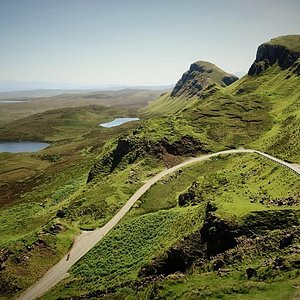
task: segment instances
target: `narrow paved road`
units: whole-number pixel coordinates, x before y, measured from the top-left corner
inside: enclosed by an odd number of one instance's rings
[[[67,273],[72,266],[92,248],[120,221],[138,199],[155,183],[163,177],[183,167],[194,163],[203,161],[215,156],[223,154],[244,153],[256,153],[287,167],[300,175],[300,168],[294,165],[292,165],[274,157],[259,151],[248,149],[242,149],[238,150],[229,150],[193,158],[171,168],[163,170],[145,183],[125,204],[111,220],[102,227],[93,231],[80,234],[76,240],[72,248],[70,253],[66,255],[39,280],[19,297],[20,300],[30,300],[35,299],[43,295],[47,291],[59,282],[66,277]],[[69,255],[69,259],[67,259]]]

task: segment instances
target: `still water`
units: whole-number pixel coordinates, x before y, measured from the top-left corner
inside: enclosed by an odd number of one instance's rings
[[[49,146],[49,144],[48,143],[38,142],[22,141],[18,141],[20,142],[0,142],[0,152],[18,153],[23,152],[36,152],[45,148]]]
[[[10,104],[15,103],[22,103],[27,102],[29,101],[17,100],[0,100],[0,105],[2,103],[6,103]]]
[[[128,122],[141,120],[138,118],[116,118],[116,119],[112,121],[107,123],[103,123],[99,124],[101,126],[107,128],[109,128],[121,125]]]

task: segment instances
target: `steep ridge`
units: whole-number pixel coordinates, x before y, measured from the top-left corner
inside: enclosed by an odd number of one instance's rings
[[[237,77],[222,70],[215,65],[211,63],[204,61],[197,61],[191,65],[189,70],[183,74],[181,78],[177,83],[174,88],[171,94],[172,97],[176,97],[180,96],[191,97],[195,96],[200,97],[206,89],[218,89],[218,86],[225,87],[229,85],[239,79]]]
[[[289,35],[289,36],[274,38],[269,43],[265,43],[258,47],[256,58],[255,62],[253,63],[248,72],[248,75],[258,75],[264,71],[269,67],[277,63],[280,68],[284,70],[291,68],[291,71],[299,76],[300,74],[300,59],[299,61],[300,53],[300,44],[299,46],[300,35]]]
[[[190,65],[192,66],[183,74],[181,78],[176,84],[171,93],[164,93],[155,101],[149,104],[148,107],[141,109],[147,115],[152,115],[171,114],[178,113],[191,105],[196,101],[200,99],[204,99],[215,93],[217,91],[233,83],[239,79],[236,76],[228,73],[219,68],[215,65],[209,62],[203,61],[198,61]]]
[[[289,36],[278,38],[262,45],[258,49],[256,60],[250,68],[248,75],[224,88],[225,82],[232,83],[236,78],[222,71],[210,63],[199,62],[192,65],[189,71],[185,73],[176,85],[171,95],[162,95],[168,106],[177,106],[179,102],[183,103],[177,112],[164,116],[163,106],[160,107],[161,115],[147,119],[135,130],[110,143],[92,168],[89,177],[89,181],[99,174],[112,172],[119,166],[124,166],[146,159],[163,161],[167,166],[184,154],[188,156],[198,153],[214,152],[230,148],[254,146],[259,149],[273,154],[281,158],[296,162],[300,161],[299,123],[300,112],[299,105],[300,93],[299,88],[300,78],[296,72],[299,58],[298,45],[300,36]],[[184,149],[173,151],[175,147]],[[157,99],[158,106],[161,100]],[[153,103],[152,108],[157,104]]]

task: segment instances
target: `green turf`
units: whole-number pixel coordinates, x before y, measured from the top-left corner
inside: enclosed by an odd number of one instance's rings
[[[63,99],[71,106],[72,98],[80,106],[89,99],[94,103],[97,99],[118,102],[112,95],[93,94],[78,98],[70,96],[53,97],[53,105],[57,109],[44,112],[46,104],[37,115],[31,104],[24,104],[24,112],[14,112],[14,107],[4,109],[1,116],[0,139],[50,140],[52,146],[35,154],[0,154],[1,217],[0,249],[11,251],[11,255],[0,274],[1,292],[10,297],[33,282],[61,257],[71,246],[73,237],[82,229],[92,229],[104,225],[141,185],[166,165],[176,164],[186,157],[171,155],[163,145],[167,144],[181,150],[188,149],[193,140],[201,143],[201,150],[186,152],[185,156],[234,148],[244,147],[258,149],[294,163],[300,163],[300,102],[299,77],[290,69],[282,70],[275,64],[257,76],[246,76],[226,88],[219,87],[204,92],[198,97],[171,97],[169,93],[162,94],[160,98],[138,113],[127,108],[105,107],[96,105],[63,109],[58,102]],[[275,211],[289,209],[298,210],[300,205],[280,206],[275,203],[299,199],[299,178],[288,170],[255,154],[244,154],[219,157],[187,168],[163,179],[152,187],[136,204],[120,225],[72,269],[71,276],[51,293],[49,297],[86,295],[90,291],[102,291],[109,288],[107,299],[122,298],[134,299],[139,296],[150,296],[191,298],[200,296],[230,298],[232,293],[243,299],[252,298],[292,297],[295,272],[279,273],[269,282],[249,282],[238,276],[246,265],[240,266],[228,276],[221,279],[216,274],[202,273],[199,268],[192,269],[182,279],[168,278],[160,283],[151,285],[137,292],[133,286],[140,268],[155,258],[159,257],[186,235],[201,227],[205,205],[209,200],[217,206],[216,216],[240,225],[254,212],[270,211],[270,215]],[[113,129],[102,128],[96,125],[122,115],[130,116],[134,114],[141,116],[143,121],[125,124]],[[299,51],[299,36],[287,36],[271,40],[269,44],[283,45],[292,50]],[[132,148],[112,169],[112,162],[120,139],[127,140]],[[180,196],[192,192],[197,196],[179,208]],[[140,103],[151,99],[144,92],[129,96]],[[86,184],[91,167],[94,173],[93,180]],[[53,227],[59,225],[63,229],[58,233],[52,233]],[[130,108],[141,106],[130,100],[127,104]],[[255,260],[255,255],[251,252],[249,258]],[[123,97],[127,92],[114,94]]]
[[[59,295],[66,297],[85,295],[93,292],[102,294],[106,290],[112,288],[112,292],[108,292],[108,300],[117,297],[128,299],[149,299],[144,297],[149,292],[153,293],[153,286],[141,290],[141,294],[135,295],[132,289],[140,268],[150,262],[152,258],[161,256],[170,246],[179,241],[186,235],[201,227],[204,213],[204,207],[207,201],[213,201],[218,207],[216,214],[231,221],[242,222],[244,217],[251,212],[284,209],[298,209],[300,206],[279,206],[259,203],[260,199],[286,198],[295,196],[300,188],[298,176],[285,168],[255,154],[237,154],[217,157],[205,162],[195,164],[184,168],[180,171],[165,177],[153,186],[145,193],[126,217],[124,221],[110,233],[73,268],[70,277],[64,281],[44,298],[53,299]],[[250,282],[240,277],[240,271],[221,279],[215,274],[206,274],[189,272],[181,279],[177,280],[175,275],[162,283],[158,282],[160,296],[169,299],[173,297],[191,297],[193,290],[197,290],[196,295],[226,297],[233,293],[246,297],[252,295],[264,295],[270,297],[280,289],[281,284],[278,278],[269,284],[262,282]],[[197,205],[178,206],[178,196],[189,189],[192,181],[203,182],[201,189],[206,198],[199,200]],[[284,282],[290,284],[278,295],[290,295],[293,291],[291,281],[286,277]],[[216,287],[221,283],[222,289]]]
[[[267,44],[274,45],[282,45],[288,48],[289,49],[299,52],[300,52],[300,35],[285,35],[287,36],[282,36],[275,38],[271,39]]]
[[[56,287],[53,292],[44,297],[46,299],[56,299],[57,295],[67,297],[77,294],[82,294],[99,290],[105,290],[112,286],[120,284],[123,282],[131,281],[136,278],[140,267],[151,260],[151,258],[162,253],[163,250],[190,233],[200,226],[203,220],[203,213],[201,216],[201,207],[196,207],[192,208],[177,208],[170,210],[165,210],[150,214],[135,217],[123,222],[114,229],[94,248],[77,264],[71,269],[71,277]],[[65,284],[69,286],[68,290],[64,288]]]

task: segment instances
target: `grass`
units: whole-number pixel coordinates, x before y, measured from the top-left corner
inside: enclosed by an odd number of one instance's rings
[[[299,163],[300,105],[299,78],[289,70],[281,70],[275,64],[259,76],[246,76],[228,87],[204,94],[202,98],[171,98],[169,94],[164,94],[147,108],[140,112],[145,118],[141,122],[128,124],[112,129],[102,128],[96,125],[121,115],[130,115],[135,112],[124,108],[108,107],[87,104],[97,104],[105,98],[104,106],[113,101],[113,106],[130,91],[111,94],[66,95],[50,98],[54,103],[45,105],[42,98],[31,103],[17,104],[23,112],[13,112],[15,106],[3,106],[0,116],[0,138],[5,140],[16,139],[43,140],[51,142],[51,147],[34,154],[0,154],[1,206],[0,227],[0,250],[11,252],[4,268],[0,273],[1,294],[11,297],[32,283],[63,255],[71,246],[73,236],[81,229],[92,229],[107,222],[143,182],[161,169],[168,159],[176,160],[162,145],[166,143],[177,148],[188,149],[193,139],[203,144],[198,153],[213,152],[230,148],[246,147],[258,149],[292,162]],[[275,205],[280,200],[299,199],[299,178],[286,169],[254,154],[217,157],[204,163],[191,166],[158,182],[139,200],[125,219],[72,269],[70,277],[45,297],[57,299],[59,294],[65,297],[83,295],[93,292],[98,296],[108,288],[108,296],[133,299],[140,295],[191,298],[200,296],[230,298],[232,293],[243,299],[253,295],[259,297],[290,297],[296,272],[288,272],[267,283],[247,281],[238,276],[244,269],[233,270],[232,274],[220,278],[215,274],[203,273],[199,268],[193,269],[179,281],[173,277],[136,292],[134,285],[138,277],[138,271],[152,260],[165,254],[170,247],[194,231],[201,228],[205,205],[209,200],[217,205],[216,215],[234,223],[243,223],[251,213],[289,209],[300,210],[297,204],[288,207]],[[131,150],[122,158],[113,172],[110,164],[120,138],[130,141]],[[149,93],[144,94],[134,93],[126,105],[139,108],[149,100]],[[299,49],[293,37],[270,41]],[[179,208],[179,196],[193,192],[196,197]],[[96,166],[94,179],[86,185],[86,179],[92,165]],[[32,104],[42,104],[40,110],[35,110]],[[50,104],[57,109],[44,112]],[[54,226],[61,226],[60,232],[53,232]],[[196,153],[190,150],[186,156]],[[190,137],[181,144],[182,138]],[[85,106],[68,108],[64,106]],[[255,263],[254,255],[249,256]]]
[[[51,96],[51,92],[45,91],[37,91],[35,92],[40,95],[37,98],[33,91],[11,92],[5,96],[5,92],[0,94],[1,99],[7,99],[11,100],[15,97],[20,99],[22,92],[24,100],[30,100],[23,103],[15,103],[5,104],[1,103],[0,120],[0,126],[1,126],[10,121],[27,117],[31,115],[41,113],[55,109],[71,108],[97,105],[111,107],[122,108],[132,110],[136,110],[147,105],[149,101],[152,101],[160,95],[162,91],[150,90],[142,90],[126,89],[128,90],[112,91],[101,91],[85,93],[81,92],[77,93],[75,92],[67,94],[62,94],[62,92],[57,92],[61,95]]]
[[[110,190],[106,188],[106,194],[100,193],[103,197],[99,199],[99,191],[105,184],[96,187],[91,185],[87,187],[86,182],[89,170],[96,156],[103,146],[106,140],[136,126],[136,124],[130,123],[111,129],[101,128],[98,123],[108,121],[115,116],[130,115],[128,110],[95,106],[54,110],[15,121],[6,126],[0,133],[1,139],[22,137],[23,129],[30,141],[38,138],[52,140],[50,147],[36,153],[0,154],[0,172],[1,188],[0,203],[1,207],[0,222],[0,249],[10,253],[4,269],[0,273],[1,278],[0,293],[5,294],[9,297],[18,291],[33,283],[42,274],[65,254],[71,246],[74,235],[79,233],[79,228],[93,228],[110,217],[125,201],[135,189],[135,185],[118,189],[118,184],[122,185],[126,179],[126,174],[120,175],[120,179],[115,182],[116,192],[108,202],[107,209],[103,211],[100,220],[93,209],[103,203],[111,194]],[[64,209],[68,210],[69,215],[64,218],[57,217],[57,212]],[[50,228],[57,225],[62,226],[61,231],[52,233]],[[11,288],[6,290],[6,281],[9,281]],[[88,200],[78,203],[77,199],[84,199],[85,196]],[[118,174],[113,177],[118,179]]]
[[[224,215],[228,218],[239,219],[243,216],[252,211],[275,209],[282,209],[282,207],[267,204],[269,200],[276,199],[285,199],[289,197],[299,198],[300,183],[297,175],[285,168],[256,154],[236,154],[216,157],[208,161],[192,165],[182,169],[182,171],[168,176],[157,183],[141,197],[136,206],[130,213],[130,215],[143,214],[156,211],[162,209],[168,209],[178,205],[179,195],[186,192],[191,186],[194,181],[198,184],[196,190],[202,191],[196,200],[196,204],[210,200],[216,202],[219,208],[219,214]],[[269,199],[263,204],[259,201],[263,199]]]
[[[112,231],[76,265],[71,270],[71,275],[46,295],[43,299],[56,299],[59,295],[63,298],[79,296],[100,297],[104,295],[109,299],[151,299],[151,294],[168,299],[180,298],[184,299],[202,296],[230,298],[233,294],[243,297],[262,295],[270,298],[274,294],[291,296],[294,291],[291,285],[296,282],[294,277],[281,279],[286,284],[284,291],[279,288],[284,285],[278,278],[271,282],[250,282],[241,276],[241,269],[222,277],[213,273],[205,273],[191,270],[183,276],[170,275],[166,280],[156,282],[136,291],[135,284],[138,279],[139,270],[155,258],[163,256],[165,251],[188,235],[201,228],[204,214],[204,207],[207,201],[214,201],[219,209],[215,212],[223,218],[240,222],[251,212],[284,209],[280,207],[251,201],[252,197],[265,197],[269,199],[296,195],[300,184],[297,176],[289,170],[255,154],[237,154],[217,157],[210,160],[192,165],[164,178],[153,186],[141,198],[121,223]],[[183,207],[178,207],[178,198],[180,194],[186,192],[191,186],[191,182],[204,180],[202,187],[206,198],[201,200],[195,205]],[[299,206],[290,206],[285,208],[298,210]],[[254,262],[250,256],[249,261]]]
[[[203,150],[214,152],[230,148],[247,147],[255,147],[264,150],[282,158],[289,156],[291,161],[297,162],[299,158],[298,129],[298,117],[292,122],[289,131],[290,137],[285,135],[285,143],[281,143],[279,135],[275,130],[276,126],[284,128],[284,120],[292,115],[298,114],[297,102],[299,101],[299,92],[297,88],[298,79],[294,74],[284,85],[279,82],[285,81],[286,74],[282,72],[278,74],[276,67],[272,67],[264,74],[255,78],[246,76],[228,87],[217,92],[204,100],[191,99],[191,102],[178,98],[173,101],[174,107],[172,105],[168,94],[164,95],[158,100],[150,105],[147,113],[157,114],[160,110],[163,113],[159,116],[152,116],[143,121],[139,127],[127,135],[135,145],[131,151],[135,157],[141,158],[139,149],[141,144],[155,145],[163,140],[167,140],[171,143],[179,141],[185,136],[189,136],[203,143]],[[118,141],[109,145],[99,160],[99,165],[104,166],[101,159],[112,155]],[[279,146],[281,144],[285,144],[285,151]],[[179,112],[174,113],[178,108]]]
[[[162,252],[166,248],[170,247],[173,243],[181,239],[192,232],[201,225],[203,218],[201,214],[202,209],[198,208],[177,208],[169,210],[165,210],[150,214],[135,217],[123,222],[114,229],[94,248],[77,264],[72,268],[70,277],[56,287],[51,293],[44,297],[46,299],[57,299],[57,295],[64,297],[83,294],[105,290],[112,286],[132,281],[137,277],[140,267]],[[63,288],[67,285],[68,289]]]
[[[296,292],[295,284],[297,286],[298,280],[296,279],[276,280],[272,282],[261,282],[243,279],[240,278],[239,272],[233,272],[233,274],[223,275],[218,276],[214,273],[197,274],[197,273],[183,277],[179,280],[166,280],[160,287],[159,283],[157,289],[158,293],[157,297],[160,297],[164,299],[240,299],[266,299],[271,300],[292,299]]]
[[[177,97],[175,98],[170,96],[170,93],[164,93],[155,101],[150,102],[148,106],[140,110],[147,116],[160,115],[164,114],[169,115],[180,112],[181,111],[185,108],[191,105],[197,99],[187,99],[183,97]]]
[[[285,35],[287,36],[282,36],[275,38],[271,39],[267,44],[276,45],[282,45],[292,50],[300,52],[300,35]]]

